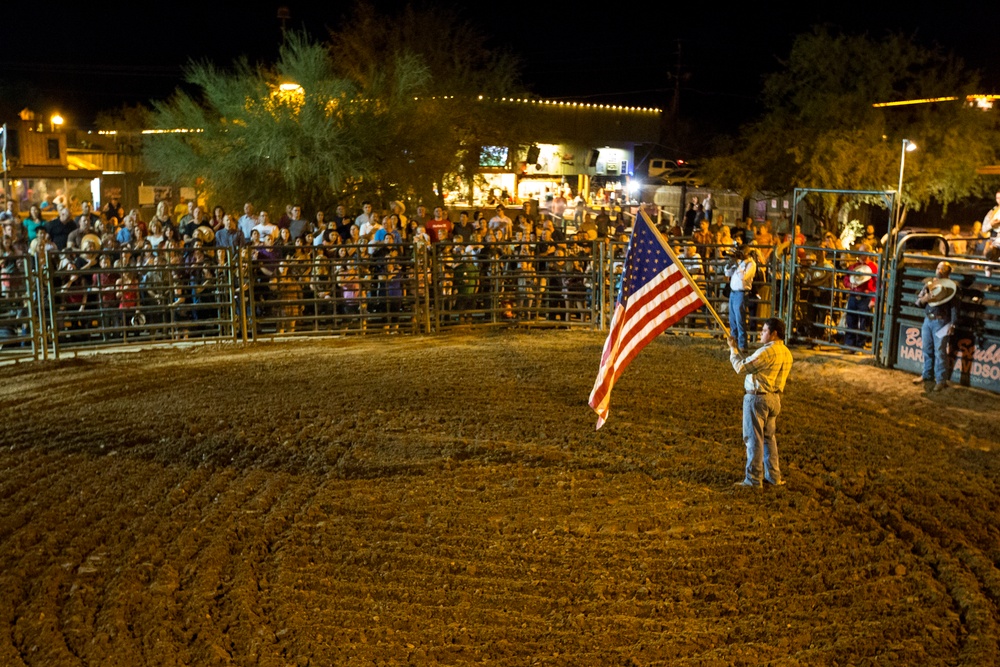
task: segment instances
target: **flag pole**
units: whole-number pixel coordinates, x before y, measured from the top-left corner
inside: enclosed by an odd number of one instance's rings
[[[685,266],[675,254],[670,246],[656,227],[652,223],[645,211],[646,210],[640,209],[639,214],[644,217],[655,237],[660,243],[671,259],[687,279],[694,290],[702,300],[725,334],[726,338],[730,338],[731,334],[729,329],[718,314],[707,297],[692,277]]]

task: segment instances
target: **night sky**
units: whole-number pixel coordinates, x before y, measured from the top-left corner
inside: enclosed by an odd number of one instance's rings
[[[911,35],[924,46],[938,45],[961,56],[969,67],[983,71],[983,92],[1000,92],[1000,26],[988,3],[959,1],[898,9],[899,3],[805,2],[778,10],[776,3],[745,3],[724,10],[695,3],[600,3],[597,10],[587,10],[582,3],[508,1],[501,3],[476,3],[460,10],[487,35],[493,47],[505,47],[522,58],[524,83],[531,92],[547,98],[668,108],[673,90],[679,44],[681,51],[681,112],[686,118],[729,132],[760,111],[757,101],[762,75],[779,67],[795,35],[820,25],[852,33],[865,32],[876,37],[892,30]],[[240,4],[166,1],[146,4],[65,3],[41,19],[23,2],[6,15],[6,26],[17,25],[0,52],[0,86],[32,101],[36,110],[46,113],[59,108],[72,125],[89,126],[96,111],[168,96],[180,82],[183,66],[191,59],[208,59],[225,66],[242,54],[254,60],[273,61],[280,39],[277,6],[284,3],[291,12],[290,28],[303,28],[320,39],[343,20],[350,3],[261,2],[254,0]],[[391,13],[405,3],[375,0],[378,10]],[[460,44],[441,44],[441,48],[478,48],[472,41]]]

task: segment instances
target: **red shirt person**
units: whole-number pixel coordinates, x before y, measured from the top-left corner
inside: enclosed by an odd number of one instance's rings
[[[453,223],[445,217],[442,207],[436,207],[434,210],[434,218],[425,223],[425,230],[433,243],[450,239],[453,229]]]

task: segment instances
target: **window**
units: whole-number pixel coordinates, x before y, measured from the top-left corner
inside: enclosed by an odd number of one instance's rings
[[[483,146],[481,150],[480,159],[480,167],[485,167],[502,168],[507,165],[508,151],[507,147],[501,146]]]
[[[59,139],[48,139],[47,142],[48,158],[51,160],[59,160],[60,156]]]

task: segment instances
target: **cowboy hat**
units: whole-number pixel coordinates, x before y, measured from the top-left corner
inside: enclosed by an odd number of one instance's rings
[[[926,284],[927,294],[927,306],[938,306],[948,302],[957,294],[957,285],[953,280],[946,278],[933,278]]]

